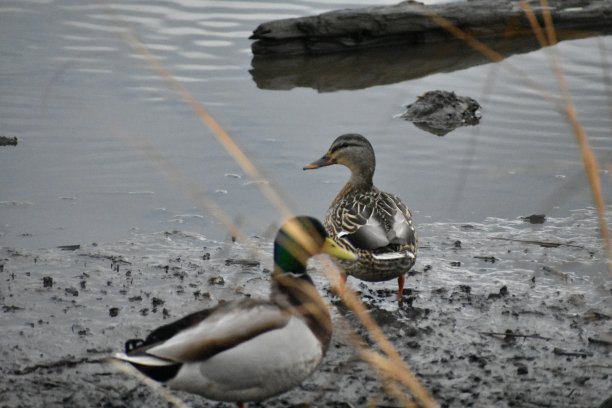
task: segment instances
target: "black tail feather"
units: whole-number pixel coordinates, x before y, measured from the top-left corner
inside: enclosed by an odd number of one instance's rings
[[[181,363],[165,366],[147,366],[133,363],[129,363],[131,364],[142,373],[148,377],[154,380],[162,383],[168,381],[172,379],[176,376],[182,365]]]
[[[126,354],[128,354],[132,351],[140,347],[145,343],[144,340],[140,339],[131,339],[126,341],[125,346],[125,350]]]

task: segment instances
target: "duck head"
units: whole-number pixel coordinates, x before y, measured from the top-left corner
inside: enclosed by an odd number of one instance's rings
[[[282,272],[300,274],[305,274],[307,262],[310,257],[322,253],[326,253],[337,258],[345,260],[354,260],[358,257],[353,253],[339,247],[328,235],[320,221],[312,217],[304,216],[300,216],[291,219],[284,223],[278,232],[274,242],[274,264],[275,274]]]
[[[340,164],[345,166],[351,170],[351,178],[349,182],[356,187],[361,187],[370,188],[372,185],[372,180],[375,168],[375,156],[373,148],[369,141],[364,136],[357,134],[345,134],[337,138],[330,147],[323,157],[303,167],[304,170],[314,169],[335,164]]]

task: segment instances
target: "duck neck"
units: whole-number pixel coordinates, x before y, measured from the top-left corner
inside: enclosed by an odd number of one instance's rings
[[[373,189],[373,178],[375,163],[373,160],[365,163],[347,165],[347,166],[351,172],[350,178],[343,188],[336,197],[335,202],[342,200],[348,194],[356,192],[366,192]]]
[[[274,249],[274,274],[281,274],[287,271],[297,274],[306,274],[306,261],[298,259],[301,254],[295,253],[291,253],[291,250],[275,242]]]
[[[350,168],[351,172],[351,177],[347,183],[347,187],[350,186],[352,190],[370,190],[373,186],[374,163],[370,164],[371,165],[366,164],[355,166]]]
[[[303,319],[313,333],[319,340],[324,351],[328,349],[331,338],[332,330],[332,325],[331,318],[328,307],[318,293],[311,278],[308,274],[303,274],[298,276],[287,273],[282,273],[273,275],[272,284],[271,300],[279,306],[283,310]]]

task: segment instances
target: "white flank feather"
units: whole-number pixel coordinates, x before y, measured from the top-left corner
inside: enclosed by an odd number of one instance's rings
[[[375,254],[374,253],[373,258],[379,260],[392,260],[396,259],[407,258],[406,257],[414,259],[414,255],[410,252],[392,252],[390,253]]]
[[[301,319],[292,317],[287,325],[282,328],[266,332],[230,349],[224,351],[204,361],[184,364],[176,377],[168,382],[171,387],[202,395],[212,399],[230,401],[258,401],[288,390],[301,383],[319,364],[323,355],[321,345],[316,337]]]
[[[149,366],[165,366],[175,364],[174,362],[167,360],[162,359],[147,355],[129,356],[124,353],[116,353],[114,356],[116,359],[136,364],[140,365]]]
[[[147,353],[165,359],[181,361],[181,357],[185,351],[193,348],[195,344],[206,344],[211,341],[223,341],[253,329],[271,326],[284,326],[288,321],[289,317],[280,311],[277,307],[268,305],[259,305],[247,310],[243,309],[231,310],[223,314],[213,315],[194,326],[180,332],[164,342],[149,349]]]
[[[394,216],[394,222],[392,227],[395,237],[402,238],[407,237],[409,230],[409,225],[403,213],[396,209]]]

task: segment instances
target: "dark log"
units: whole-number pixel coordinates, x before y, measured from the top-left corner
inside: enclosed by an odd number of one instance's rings
[[[524,12],[515,1],[485,0],[472,1],[426,6],[417,2],[407,1],[391,6],[379,6],[333,11],[314,16],[277,20],[261,24],[253,33],[251,39],[256,40],[252,45],[253,55],[313,55],[394,45],[419,44],[442,41],[451,38],[451,34],[444,30],[432,16],[442,17],[458,28],[479,39],[496,38],[509,35],[527,34],[533,32]],[[573,30],[608,31],[612,25],[612,2],[605,0],[551,0],[549,4],[552,18],[557,31]],[[539,1],[531,1],[535,14],[543,26],[542,10]]]
[[[287,90],[296,87],[307,87],[323,92],[360,89],[418,78],[441,72],[450,72],[490,62],[488,58],[462,41],[454,38],[428,17],[428,13],[443,16],[460,28],[472,34],[505,57],[535,50],[540,47],[523,12],[515,2],[498,0],[478,0],[425,7],[419,4],[404,2],[399,5],[336,11],[308,17],[279,20],[261,24],[253,33],[253,57],[251,74],[258,87],[264,89]],[[581,38],[612,32],[612,2],[603,0],[561,1],[550,1],[558,41]],[[541,9],[533,3],[538,19],[542,23]]]

